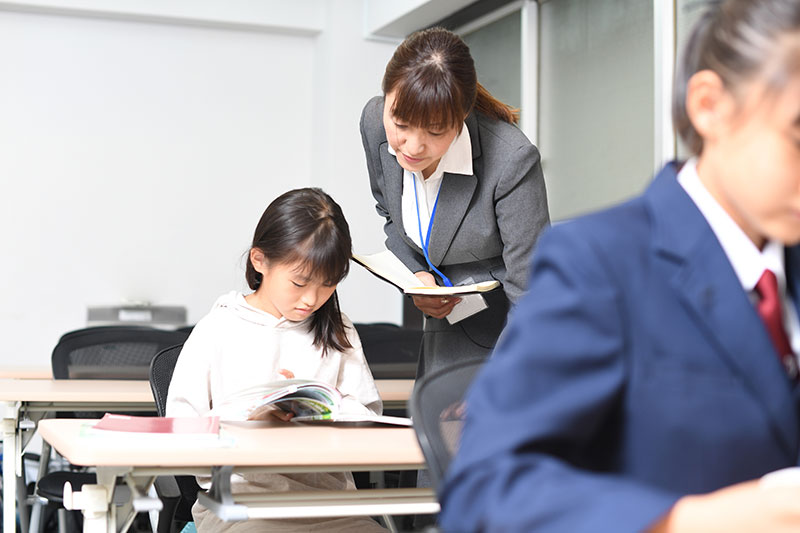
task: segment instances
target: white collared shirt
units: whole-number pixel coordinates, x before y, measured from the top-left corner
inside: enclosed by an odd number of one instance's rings
[[[447,151],[442,157],[436,169],[427,179],[423,179],[421,172],[413,173],[404,169],[403,178],[402,211],[404,231],[421,249],[420,234],[420,228],[424,239],[427,234],[431,213],[441,186],[443,176],[445,172],[453,174],[472,175],[472,151],[470,135],[467,126],[463,123],[461,131],[453,141]],[[414,191],[414,180],[417,184],[417,197],[415,202]],[[396,157],[396,153],[389,144],[388,152]],[[419,225],[417,215],[417,202],[419,206]]]
[[[744,289],[756,302],[755,287],[765,269],[771,270],[776,276],[782,304],[784,326],[789,337],[792,349],[795,354],[800,354],[800,322],[795,308],[786,292],[786,281],[784,257],[784,247],[779,241],[769,240],[760,251],[710,193],[699,179],[696,159],[692,158],[686,162],[677,177],[679,183],[697,206],[707,221],[721,245]]]

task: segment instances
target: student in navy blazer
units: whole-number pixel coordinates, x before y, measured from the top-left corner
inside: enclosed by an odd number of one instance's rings
[[[800,4],[795,0],[725,0],[715,3],[695,27],[676,85],[676,126],[696,156],[684,165],[669,163],[641,196],[620,206],[553,227],[540,238],[526,296],[521,300],[493,355],[476,380],[467,397],[467,418],[459,449],[441,492],[441,523],[446,531],[555,531],[559,532],[708,531],[797,531],[800,526],[800,482],[778,487],[757,480],[769,472],[797,465],[800,448],[800,395],[795,368],[785,367],[757,308],[761,297],[746,285],[754,264],[772,261],[784,296],[782,323],[797,352],[800,335],[797,318],[800,286]]]

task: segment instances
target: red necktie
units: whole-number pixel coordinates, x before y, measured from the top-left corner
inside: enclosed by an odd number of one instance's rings
[[[781,300],[778,291],[777,278],[771,270],[765,270],[755,287],[760,299],[756,306],[757,310],[765,325],[781,362],[791,379],[796,380],[798,376],[798,366],[787,335],[783,325]]]

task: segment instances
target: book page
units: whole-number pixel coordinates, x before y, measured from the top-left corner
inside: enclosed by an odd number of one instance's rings
[[[389,249],[379,253],[368,255],[353,254],[353,259],[373,273],[391,283],[399,288],[404,289],[420,285],[420,281]]]
[[[420,286],[420,281],[389,249],[382,252],[368,255],[353,254],[352,259],[366,268],[375,275],[391,283],[401,289],[407,294],[435,296],[440,296],[466,294],[485,292],[492,290],[500,286],[499,282],[494,280],[451,287],[439,286]]]
[[[293,413],[297,416],[304,415],[319,415],[328,416],[338,411],[338,407],[341,400],[341,395],[336,388],[324,382],[301,379],[290,379],[266,384],[262,387],[262,393],[256,396],[249,409],[249,413],[267,405],[272,405],[281,410]]]
[[[305,422],[314,424],[327,423],[341,425],[369,425],[378,424],[409,427],[413,426],[410,418],[384,415],[352,414],[340,414],[326,417],[320,416],[302,416],[292,418],[293,422],[303,423]]]
[[[437,286],[422,286],[410,287],[404,290],[405,293],[410,294],[436,296],[440,296],[466,294],[470,294],[490,291],[500,286],[500,284],[497,280],[488,281],[451,287]]]

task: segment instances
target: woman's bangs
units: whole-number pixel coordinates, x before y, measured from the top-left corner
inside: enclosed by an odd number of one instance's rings
[[[457,107],[458,98],[454,98],[452,88],[442,81],[435,83],[424,83],[424,79],[416,79],[397,84],[395,88],[395,99],[392,111],[394,117],[413,127],[427,128],[434,126],[444,129],[459,128],[463,121],[464,115]]]

